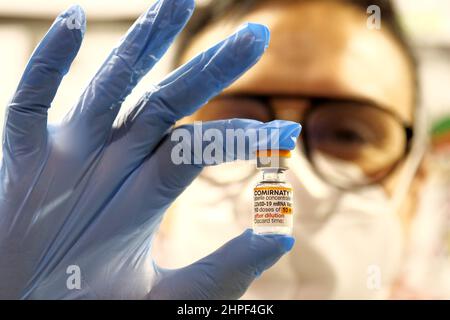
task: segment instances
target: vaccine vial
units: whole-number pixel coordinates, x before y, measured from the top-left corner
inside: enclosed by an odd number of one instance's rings
[[[292,235],[293,223],[293,203],[292,205],[293,194],[291,185],[286,181],[285,172],[288,168],[288,160],[291,155],[290,150],[259,150],[256,155],[257,163],[257,168],[261,170],[262,174],[261,181],[254,187],[254,193],[253,231],[258,234],[277,234]]]

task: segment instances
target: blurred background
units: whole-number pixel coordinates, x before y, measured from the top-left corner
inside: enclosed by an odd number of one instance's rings
[[[429,277],[445,269],[450,270],[450,76],[450,0],[396,0],[403,26],[408,34],[419,61],[420,81],[422,90],[421,103],[429,115],[428,123],[432,146],[430,187],[440,191],[440,198],[433,197],[433,192],[423,200],[421,213],[416,222],[416,239],[414,248],[415,254],[408,269],[410,285],[418,287],[426,286],[431,287],[446,281],[450,292],[449,278]],[[80,51],[68,74],[64,79],[49,114],[50,122],[58,122],[75,102],[102,62],[136,18],[147,8],[152,1],[146,0],[123,1],[119,0],[76,1],[84,8],[88,19],[86,35]],[[5,108],[15,89],[29,57],[34,48],[43,36],[57,14],[72,5],[74,0],[24,0],[4,1],[0,2],[0,37],[1,41],[0,60],[0,122],[3,124]],[[144,92],[157,82],[170,70],[174,49],[174,47],[138,86],[126,101],[124,110],[133,105]],[[422,263],[431,257],[437,262],[432,266]],[[197,10],[201,10],[206,1],[198,1]],[[431,212],[443,214],[431,216]]]

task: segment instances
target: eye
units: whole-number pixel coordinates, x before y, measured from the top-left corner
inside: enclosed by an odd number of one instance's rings
[[[351,128],[347,128],[343,127],[337,128],[324,127],[320,128],[314,128],[309,134],[311,139],[315,145],[326,145],[330,146],[334,145],[336,148],[341,147],[359,147],[369,143],[369,141],[365,134]]]
[[[338,128],[333,132],[331,133],[336,141],[340,143],[353,144],[364,144],[368,141],[361,134],[351,129],[347,128]]]

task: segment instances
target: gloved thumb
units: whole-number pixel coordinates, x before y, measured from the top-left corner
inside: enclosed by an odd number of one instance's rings
[[[187,267],[175,270],[167,270],[161,271],[158,279],[147,298],[154,299],[237,299],[243,295],[254,279],[280,259],[282,255],[290,251],[294,244],[294,238],[281,235],[256,235],[251,230],[247,230],[241,235],[230,241],[210,255]]]

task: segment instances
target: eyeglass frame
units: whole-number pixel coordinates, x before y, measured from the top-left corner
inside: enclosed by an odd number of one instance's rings
[[[405,137],[405,146],[402,156],[392,164],[390,169],[381,177],[366,184],[356,185],[348,187],[344,187],[330,181],[319,171],[311,157],[311,150],[307,139],[308,135],[307,130],[303,130],[299,138],[302,142],[302,150],[317,175],[324,181],[331,184],[339,189],[350,190],[358,189],[382,182],[391,174],[408,155],[411,149],[414,132],[413,126],[407,123],[396,113],[377,104],[372,101],[365,99],[354,99],[334,97],[315,97],[293,94],[267,94],[269,95],[257,94],[234,93],[232,94],[224,94],[215,99],[228,98],[242,98],[254,100],[260,102],[267,110],[272,120],[276,120],[276,113],[272,103],[268,100],[281,99],[289,99],[308,100],[309,106],[305,111],[301,120],[306,123],[306,119],[310,117],[312,113],[319,109],[321,105],[334,103],[348,106],[363,105],[376,109],[392,117],[395,121],[399,123],[403,129]]]

